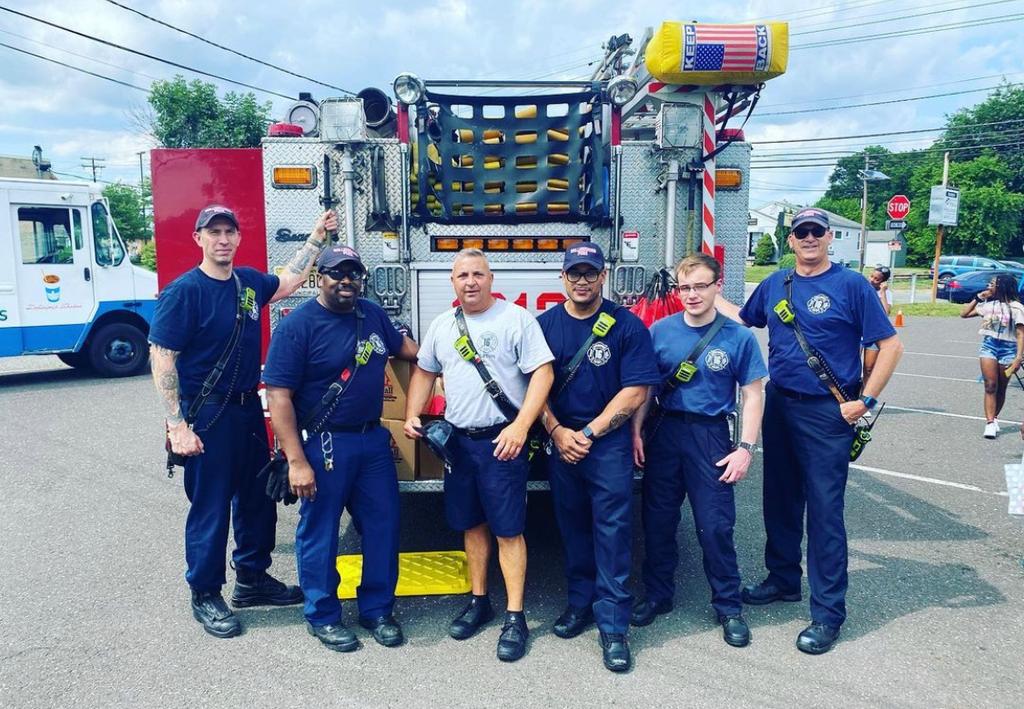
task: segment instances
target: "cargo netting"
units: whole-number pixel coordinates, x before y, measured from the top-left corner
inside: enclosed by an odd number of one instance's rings
[[[608,167],[601,121],[602,109],[599,92],[584,92],[541,96],[485,97],[428,93],[417,109],[417,132],[411,177],[411,199],[413,215],[423,221],[460,224],[568,221],[599,223],[608,221]]]

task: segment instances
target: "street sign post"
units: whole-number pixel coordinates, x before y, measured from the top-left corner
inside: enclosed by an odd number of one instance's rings
[[[886,223],[886,230],[894,230],[901,231],[907,228],[907,222],[904,220],[899,220],[889,219]]]
[[[901,194],[893,196],[888,202],[887,207],[887,214],[891,220],[903,220],[908,216],[910,208],[910,200],[904,195]]]
[[[956,226],[958,222],[958,214],[960,191],[954,188],[950,188],[940,185],[931,188],[929,207],[928,225]]]

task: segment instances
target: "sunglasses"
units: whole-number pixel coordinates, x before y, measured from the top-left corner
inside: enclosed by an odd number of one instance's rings
[[[353,282],[360,281],[364,276],[364,272],[359,269],[328,269],[326,270],[320,270],[319,274],[336,281],[340,281],[347,279]]]
[[[824,236],[827,230],[824,226],[817,225],[807,227],[803,226],[793,229],[793,233],[799,240],[810,235],[820,239]]]

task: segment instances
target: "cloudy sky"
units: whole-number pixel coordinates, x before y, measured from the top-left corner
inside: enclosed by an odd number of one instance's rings
[[[231,0],[117,0],[152,17],[317,80],[355,91],[370,85],[388,89],[395,74],[407,69],[427,78],[499,79],[586,78],[609,36],[628,33],[638,40],[645,28],[669,19],[737,23],[762,18],[790,21],[791,49],[788,74],[770,82],[746,132],[762,165],[787,165],[759,169],[752,175],[753,204],[784,197],[797,202],[811,202],[823,191],[831,168],[820,166],[822,151],[854,151],[871,141],[900,149],[927,146],[935,133],[801,144],[756,145],[757,141],[880,133],[939,127],[947,114],[979,101],[1000,81],[1024,82],[1024,56],[1019,39],[1024,28],[1024,0],[860,0],[814,3],[785,0],[745,2],[706,1],[696,17],[675,17],[664,12],[674,4],[641,0],[619,3],[582,0],[484,2],[469,0],[398,0],[384,4],[329,1],[258,2]],[[80,158],[91,155],[106,160],[100,179],[138,181],[140,151],[148,171],[149,141],[133,117],[146,107],[146,92],[94,77],[0,45],[0,154],[29,157],[33,145],[41,145],[58,173],[87,175]],[[60,3],[21,0],[0,1],[0,43],[145,89],[155,79],[197,75],[130,54],[5,10],[12,10],[178,63],[286,95],[308,90],[320,99],[336,92],[220,50],[103,0],[64,0]],[[275,116],[281,116],[289,101],[256,91],[259,100],[272,100]],[[246,90],[206,77],[223,91]],[[954,92],[958,94],[920,100],[910,99]]]

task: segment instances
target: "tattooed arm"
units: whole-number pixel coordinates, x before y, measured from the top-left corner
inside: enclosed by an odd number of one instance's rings
[[[298,250],[279,275],[279,287],[269,302],[275,302],[291,295],[307,280],[317,257],[328,242],[327,233],[337,229],[337,217],[333,211],[329,210],[319,217],[308,239]]]
[[[599,438],[610,433],[630,420],[634,413],[645,401],[649,387],[645,385],[625,387],[607,404],[602,413],[590,422],[590,428],[594,431],[595,437]]]
[[[201,454],[204,450],[202,441],[186,424],[179,397],[179,382],[176,364],[179,353],[154,344],[151,344],[151,366],[154,382],[165,409],[168,433],[173,451],[181,455],[190,456]]]

